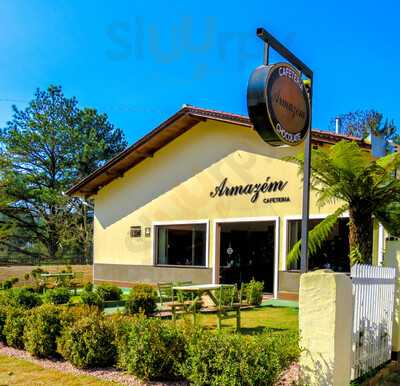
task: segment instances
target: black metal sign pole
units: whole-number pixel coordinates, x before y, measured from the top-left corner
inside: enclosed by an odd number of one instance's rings
[[[309,94],[310,104],[310,128],[306,136],[304,143],[304,170],[303,193],[302,216],[301,238],[302,242],[301,247],[301,272],[308,272],[308,230],[309,208],[310,177],[311,145],[312,110],[313,71],[300,60],[289,50],[269,33],[263,28],[257,28],[257,36],[263,40],[265,44],[264,51],[264,64],[268,66],[269,50],[270,45],[274,49],[294,66],[310,80]]]

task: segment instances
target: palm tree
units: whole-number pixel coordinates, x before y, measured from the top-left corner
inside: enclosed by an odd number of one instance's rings
[[[378,159],[373,159],[369,153],[355,142],[341,141],[327,149],[313,150],[311,161],[311,186],[317,193],[318,199],[317,203],[320,208],[328,203],[339,203],[339,208],[332,214],[328,216],[312,230],[309,233],[309,254],[315,254],[329,235],[341,215],[345,212],[349,212],[349,232],[350,260],[351,264],[360,263],[371,263],[372,259],[373,221],[374,216],[393,235],[400,234],[400,181],[395,175],[400,165],[400,154],[394,153]],[[299,258],[301,240],[294,245],[287,258],[289,263]],[[304,161],[304,153],[297,156],[289,158],[300,166],[300,173],[302,173]]]

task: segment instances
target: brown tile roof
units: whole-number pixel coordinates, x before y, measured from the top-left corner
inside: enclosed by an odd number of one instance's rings
[[[114,179],[121,176],[128,170],[148,157],[152,157],[154,153],[183,133],[200,122],[209,119],[244,126],[251,128],[252,124],[247,116],[208,109],[185,105],[180,110],[143,137],[120,153],[115,156],[102,166],[84,178],[79,181],[67,191],[67,195],[75,195],[90,196],[94,194],[102,187],[109,183]],[[356,141],[365,148],[371,147],[359,138],[330,132],[312,129],[312,139],[313,143],[335,143],[343,139],[352,140]]]

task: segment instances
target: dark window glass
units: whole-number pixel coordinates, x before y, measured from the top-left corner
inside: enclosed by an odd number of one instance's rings
[[[348,226],[348,218],[340,218],[326,241],[322,245],[319,251],[309,257],[309,269],[312,270],[320,268],[329,268],[335,271],[342,272],[350,272],[349,257],[349,246],[348,237],[349,233]],[[288,220],[288,251],[290,251],[295,244],[301,237],[301,220]],[[300,258],[298,260],[288,265],[287,269],[292,270],[300,270]],[[309,221],[309,230],[313,229],[321,220],[315,219]]]
[[[206,266],[206,224],[186,224],[184,225],[176,225],[156,226],[156,263],[163,265]]]

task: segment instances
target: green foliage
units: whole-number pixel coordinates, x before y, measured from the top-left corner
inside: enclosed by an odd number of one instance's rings
[[[266,333],[250,337],[237,334],[231,334],[224,332],[214,333],[207,331],[198,330],[190,337],[187,348],[187,359],[182,363],[181,370],[182,375],[193,385],[198,386],[206,385],[215,386],[230,385],[235,386],[252,385],[256,386],[273,385],[282,371],[288,367],[290,363],[298,358],[299,353],[297,337],[291,334],[278,336]]]
[[[95,316],[99,317],[101,314],[101,309],[97,306],[82,304],[75,304],[73,305],[69,305],[66,307],[62,307],[60,313],[60,317],[63,326],[70,326],[83,318],[90,317],[95,317]]]
[[[157,296],[155,290],[152,286],[145,284],[136,284],[131,290],[128,296],[126,307],[128,313],[131,314],[143,313],[146,315],[152,315],[156,310],[156,306]]]
[[[70,361],[75,366],[79,368],[106,367],[114,364],[116,357],[116,349],[113,342],[114,341],[113,330],[101,316],[97,315],[93,315],[82,318],[64,329],[61,336],[57,341],[57,350],[65,359]]]
[[[156,379],[171,379],[180,377],[179,365],[184,360],[185,354],[185,338],[181,331],[172,323],[153,318],[148,318],[140,316],[130,323],[124,326],[126,333],[126,337],[124,341],[120,341],[118,348],[118,366],[141,379],[151,380]]]
[[[68,197],[63,194],[76,180],[88,174],[114,155],[123,150],[126,145],[123,132],[110,124],[106,115],[99,113],[94,109],[79,109],[76,98],[67,98],[59,86],[49,86],[47,90],[37,90],[33,99],[24,110],[20,110],[13,105],[13,115],[5,128],[0,131],[0,213],[2,220],[0,227],[0,245],[6,246],[9,252],[15,256],[30,256],[34,258],[66,258],[83,254],[85,259],[89,259],[92,234],[93,212],[78,199]]]
[[[123,369],[127,369],[127,365],[125,362],[126,358],[125,354],[128,346],[128,338],[127,340],[129,330],[132,323],[135,322],[136,318],[122,313],[116,313],[106,318],[106,322],[110,327],[112,331],[113,335],[113,342],[117,350],[117,358],[118,366]]]
[[[27,310],[20,307],[12,307],[10,306],[7,311],[7,315],[3,329],[3,334],[5,338],[7,345],[19,349],[23,349],[24,347],[23,333],[27,315]]]
[[[60,287],[61,288],[56,288],[51,290],[47,290],[43,296],[45,304],[46,303],[48,303],[56,305],[60,304],[64,304],[68,303],[71,297],[71,295],[70,291],[66,288]]]
[[[16,277],[11,277],[5,280],[1,283],[1,288],[4,289],[10,289],[12,288],[14,284],[15,284],[20,280]]]
[[[83,289],[84,291],[89,292],[93,291],[93,284],[92,282],[88,282],[84,284]]]
[[[21,287],[19,288],[14,288],[10,290],[9,291],[11,297],[14,303],[20,306],[28,309],[31,308],[35,307],[41,304],[42,302],[40,296],[36,293],[32,291],[32,289],[25,287]]]
[[[330,233],[333,229],[339,218],[349,207],[345,205],[336,210],[334,213],[329,215],[318,224],[314,228],[308,232],[308,241],[309,255],[312,256],[316,254],[319,250],[325,240],[329,237]],[[301,240],[295,243],[295,244],[291,250],[288,254],[286,260],[288,264],[290,264],[300,258],[301,254]]]
[[[60,308],[54,305],[48,304],[43,305],[35,308],[30,311],[26,319],[26,323],[24,329],[24,341],[26,350],[35,356],[45,358],[56,356],[56,338],[60,335],[61,327]]]
[[[350,232],[349,241],[351,251],[359,251],[358,261],[365,263],[371,262],[372,256],[372,220],[373,216],[391,231],[400,234],[400,222],[399,218],[400,210],[400,180],[395,177],[395,172],[400,168],[400,154],[390,154],[377,160],[372,159],[369,153],[355,142],[341,141],[327,149],[313,150],[311,160],[311,184],[318,196],[317,204],[321,207],[325,205],[340,202],[344,203],[335,213],[329,216],[312,230],[309,234],[309,245],[311,253],[316,253],[323,242],[329,234],[341,214],[348,210],[350,218],[349,228]],[[300,244],[296,244],[288,257],[288,262],[299,257]],[[304,164],[304,153],[298,156],[288,158],[298,164],[302,171]]]
[[[32,269],[30,276],[33,278],[35,285],[35,289],[36,291],[41,293],[44,291],[45,287],[45,285],[41,277],[41,274],[47,274],[48,272],[39,267]]]
[[[260,281],[256,281],[253,277],[250,282],[243,285],[243,295],[250,305],[260,305],[262,301],[263,292],[264,286],[264,282]]]
[[[91,291],[82,291],[81,294],[81,299],[83,304],[91,306],[96,306],[100,308],[103,308],[103,302],[99,295],[95,292]]]
[[[5,337],[3,333],[3,331],[5,323],[7,316],[8,308],[11,307],[5,304],[1,303],[0,304],[0,342],[5,342]]]
[[[109,301],[120,300],[122,295],[122,290],[118,287],[114,285],[110,284],[104,284],[97,286],[97,287],[95,291],[102,301]]]

